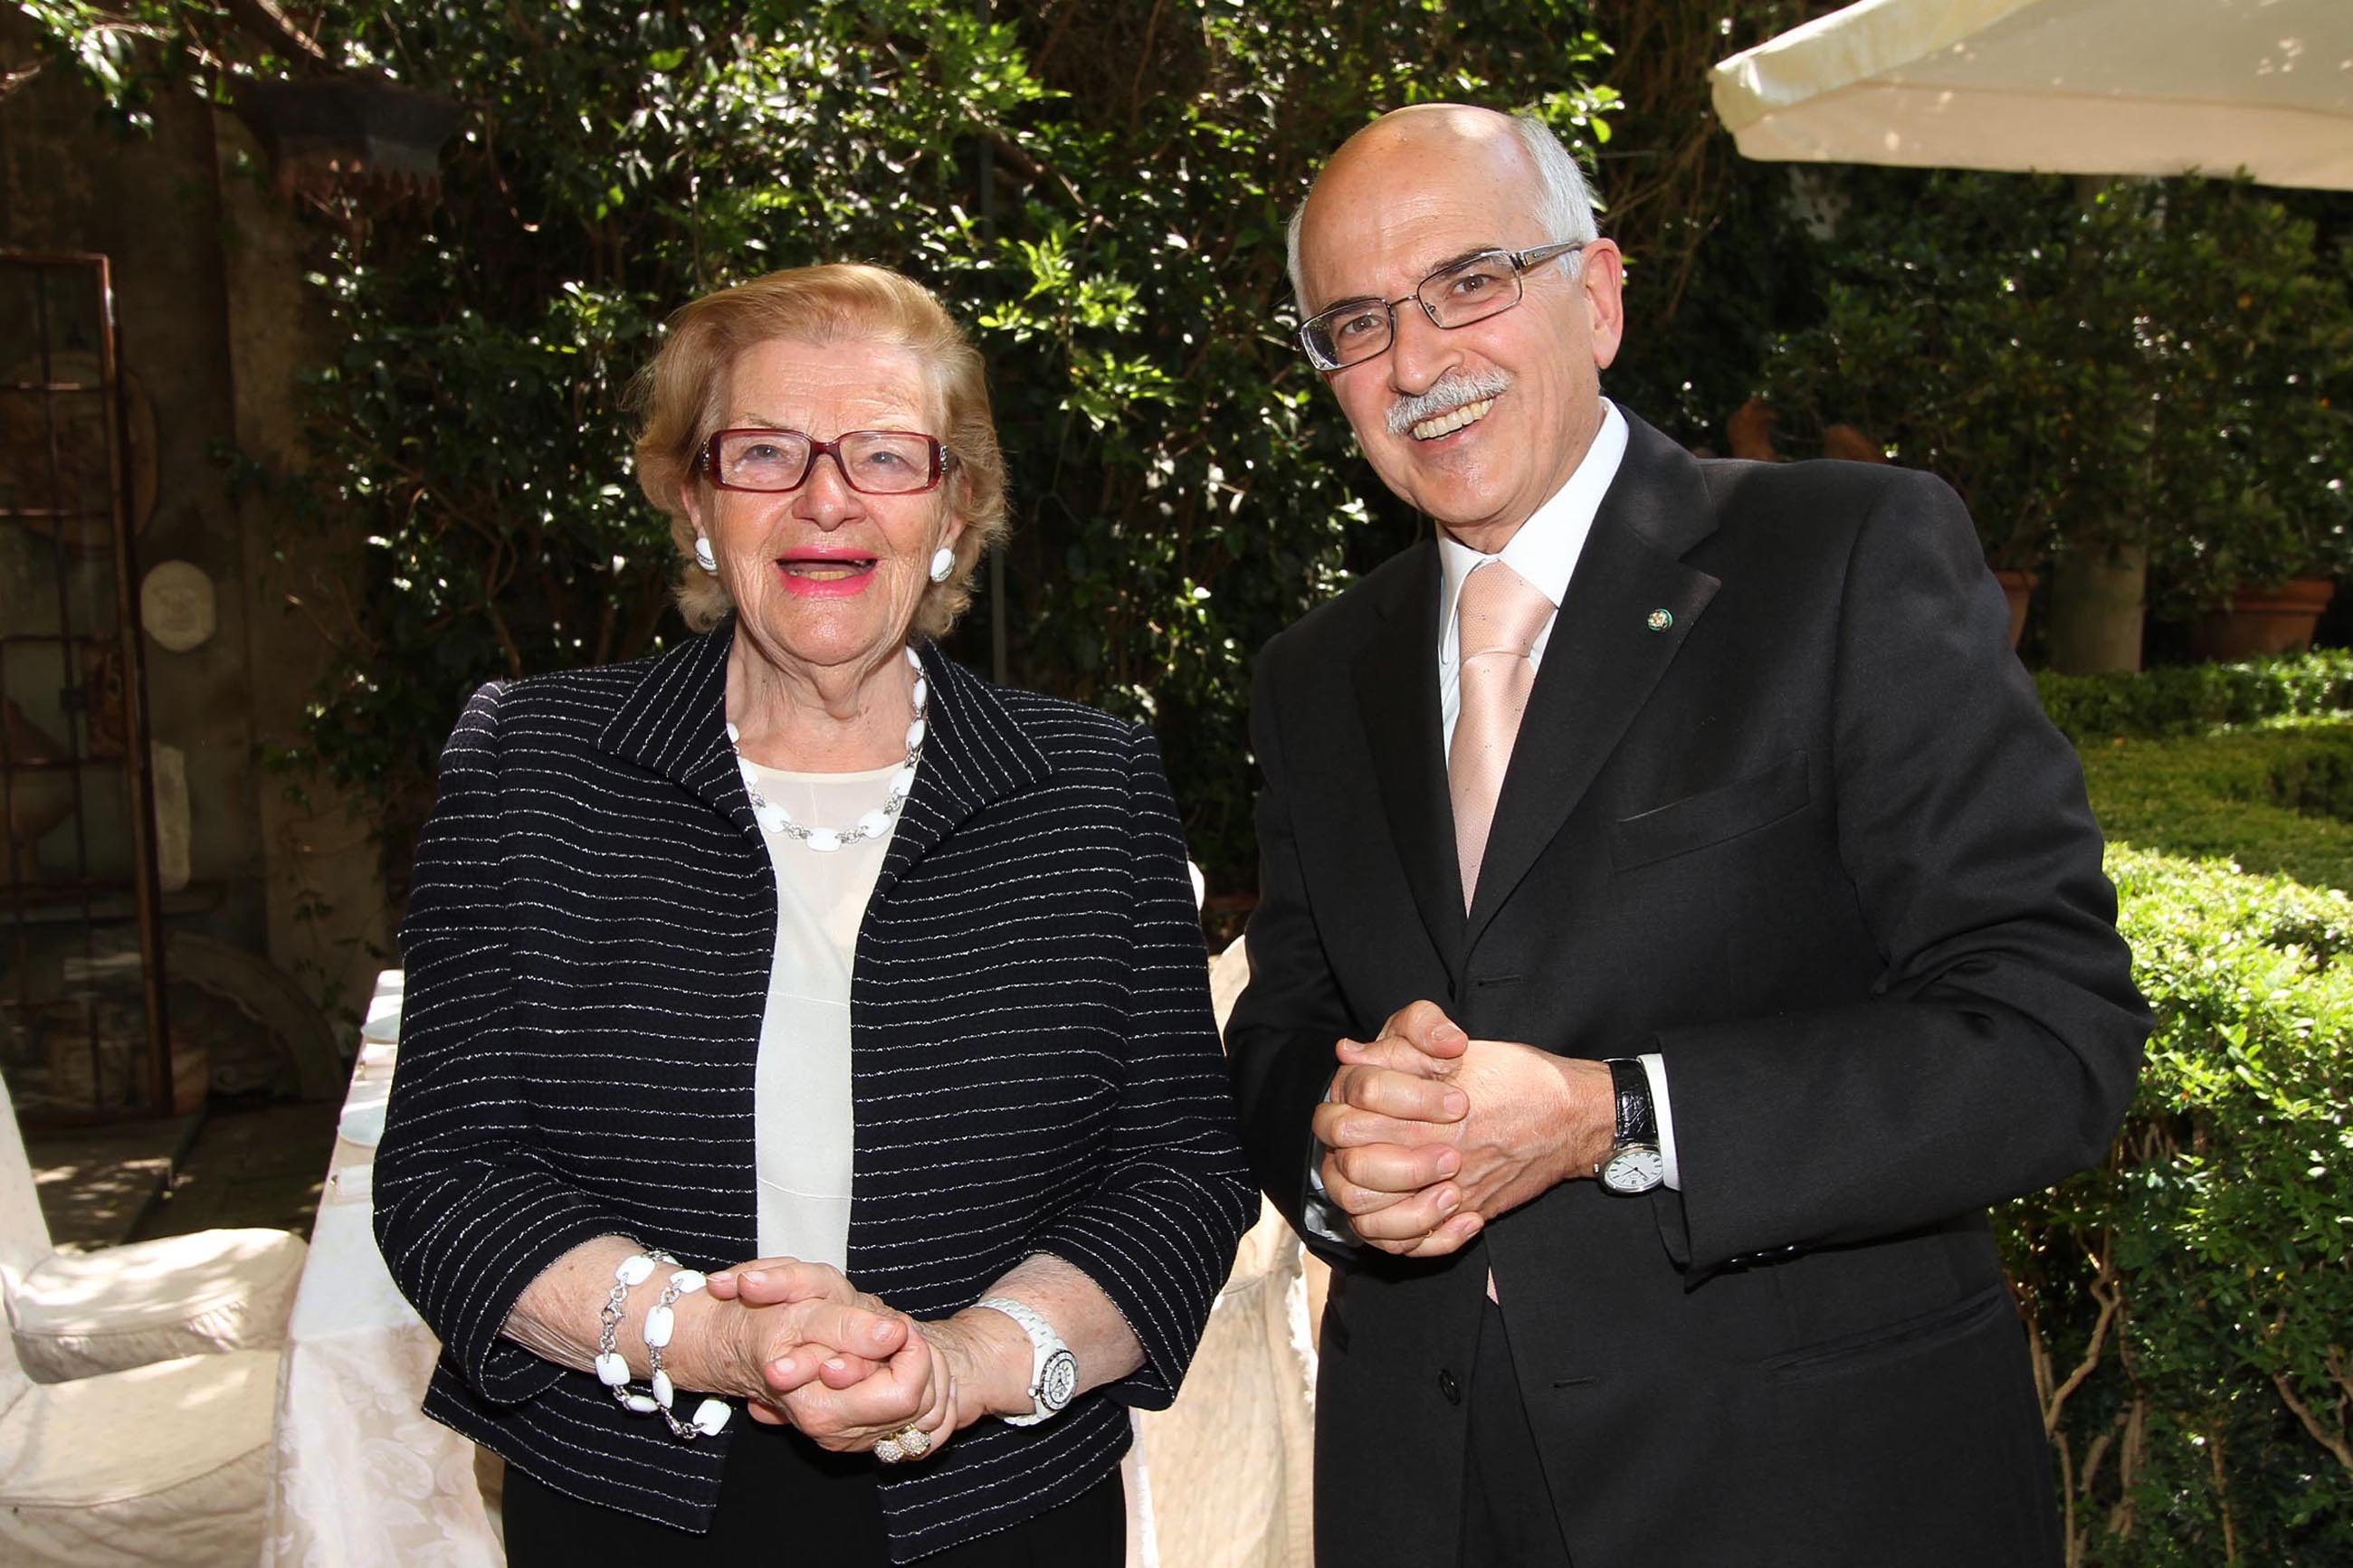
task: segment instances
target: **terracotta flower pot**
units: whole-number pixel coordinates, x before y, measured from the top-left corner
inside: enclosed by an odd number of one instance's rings
[[[2019,647],[2026,622],[2031,596],[2040,579],[2037,574],[2029,571],[2010,569],[1995,569],[1992,574],[2002,588],[2008,602],[2010,617],[2009,642],[2013,651]]]
[[[2335,592],[2335,583],[2325,579],[2293,579],[2275,590],[2246,589],[2235,591],[2220,605],[2202,615],[2191,628],[2191,647],[2200,657],[2217,661],[2230,661],[2300,651],[2308,647],[2320,616]]]

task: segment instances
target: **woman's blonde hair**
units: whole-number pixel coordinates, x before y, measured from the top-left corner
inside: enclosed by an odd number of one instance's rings
[[[739,355],[756,344],[781,338],[826,346],[851,340],[892,344],[911,351],[932,376],[944,411],[945,429],[934,433],[950,453],[946,485],[950,509],[965,525],[955,546],[955,569],[945,581],[929,584],[916,610],[916,630],[943,636],[970,603],[972,573],[981,554],[1008,532],[1006,482],[983,363],[969,339],[926,288],[888,268],[861,264],[827,264],[778,271],[694,300],[672,315],[662,347],[634,381],[629,400],[642,419],[634,452],[638,481],[648,499],[671,520],[672,539],[685,563],[675,595],[689,627],[699,632],[715,625],[733,605],[718,577],[693,565],[694,526],[683,504],[691,486],[709,486],[701,460],[709,437],[725,426],[728,377]]]

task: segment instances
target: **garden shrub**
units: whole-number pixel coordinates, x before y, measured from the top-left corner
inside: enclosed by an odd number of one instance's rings
[[[2353,889],[2353,721],[2287,721],[2263,727],[2209,735],[2088,742],[2081,751],[2094,808],[2110,841],[2185,857],[2230,860],[2256,874],[2284,874],[2313,887]]]
[[[2234,588],[2341,573],[2353,563],[2353,431],[2343,407],[2353,375],[2353,308],[2343,262],[2314,221],[2269,191],[2223,179],[2122,180],[2086,191],[2071,178],[1938,171],[1909,203],[1857,201],[1841,213],[1823,320],[1789,336],[1767,371],[1768,390],[1799,451],[1806,436],[1839,420],[1856,424],[1894,460],[1944,476],[1968,500],[1995,564],[2033,569],[2058,551],[2147,541],[2156,603],[2172,617],[2218,602]]]
[[[2035,676],[2043,704],[2054,723],[2081,747],[2111,738],[2201,734],[2222,726],[2248,724],[2273,718],[2321,715],[2353,709],[2353,650],[2333,649],[2236,664],[2197,664],[2132,672],[2072,676],[2045,671]]]
[[[2122,928],[2158,1022],[2133,1109],[2105,1164],[2000,1215],[2006,1261],[2028,1326],[2064,1504],[2071,1563],[2131,1568],[2212,1563],[2315,1564],[2353,1562],[2353,721],[2332,715],[2353,700],[2353,656],[2336,654],[2084,678],[2039,677],[2046,706],[2080,744],[2092,801],[2107,833]]]
[[[2006,1208],[2000,1217],[2008,1268],[2027,1322],[2064,1501],[2070,1563],[2128,1568],[2233,1563],[2295,1565],[2353,1562],[2353,904],[2340,892],[2121,847],[2108,860],[2140,982],[2159,1020],[2134,1106],[2110,1160],[2098,1170]]]

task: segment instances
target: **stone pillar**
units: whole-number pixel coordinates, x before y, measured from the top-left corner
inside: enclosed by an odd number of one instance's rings
[[[269,186],[268,163],[234,115],[215,113],[236,445],[278,476],[299,473],[306,465],[300,370],[335,357],[324,310],[302,276],[316,236]],[[376,970],[395,963],[385,891],[370,826],[329,779],[306,769],[283,773],[264,766],[257,788],[267,954],[273,964],[324,1005],[340,1028],[364,1015]],[[248,571],[248,712],[252,733],[264,757],[285,754],[302,746],[303,711],[333,658],[334,616],[358,596],[361,565],[353,529],[303,530],[281,498],[249,489],[236,500],[236,521]]]

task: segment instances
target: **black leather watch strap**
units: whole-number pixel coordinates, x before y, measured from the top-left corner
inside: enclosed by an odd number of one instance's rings
[[[1604,1063],[1611,1072],[1616,1110],[1615,1142],[1619,1144],[1635,1143],[1655,1147],[1659,1142],[1654,1108],[1647,1073],[1640,1060],[1630,1058],[1610,1058]]]

